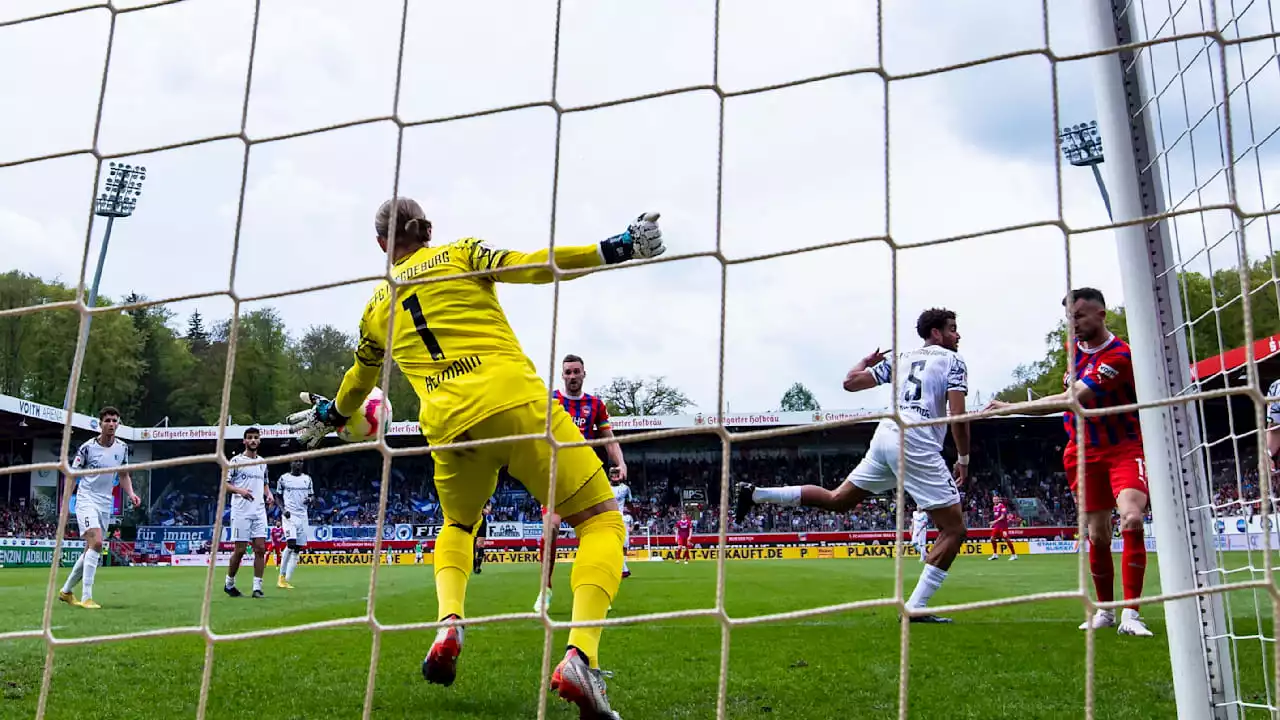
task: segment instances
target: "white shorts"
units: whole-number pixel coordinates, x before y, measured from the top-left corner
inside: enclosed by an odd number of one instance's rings
[[[84,537],[85,533],[91,529],[99,529],[101,536],[105,541],[105,534],[110,522],[110,512],[88,503],[77,502],[76,517],[80,537]]]
[[[282,522],[286,541],[291,540],[295,541],[295,545],[302,546],[306,546],[309,535],[309,519],[305,514],[295,513],[290,513],[291,517],[282,519]]]
[[[927,530],[922,530],[913,534],[912,539],[912,544],[917,546],[926,544],[927,540]]]
[[[903,488],[921,509],[932,510],[959,504],[960,498],[954,479],[940,452],[930,448],[914,447],[909,435],[904,448],[904,469]],[[896,489],[898,480],[898,446],[902,431],[897,425],[881,425],[876,430],[867,453],[845,481],[874,494],[890,492]]]
[[[254,539],[267,537],[267,519],[265,513],[257,513],[252,515],[238,516],[233,514],[231,520],[231,538],[233,542],[248,542]]]

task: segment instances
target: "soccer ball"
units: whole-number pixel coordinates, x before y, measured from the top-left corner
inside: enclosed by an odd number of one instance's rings
[[[391,421],[392,406],[381,389],[374,387],[362,404],[360,411],[349,419],[347,423],[336,431],[339,438],[347,442],[360,442],[376,438],[381,424]]]

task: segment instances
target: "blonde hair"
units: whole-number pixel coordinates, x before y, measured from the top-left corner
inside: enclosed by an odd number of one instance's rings
[[[379,238],[391,238],[391,224],[393,209],[395,216],[395,237],[396,243],[415,241],[425,243],[430,240],[431,224],[420,204],[411,198],[403,197],[396,197],[382,203],[375,216],[375,230]]]

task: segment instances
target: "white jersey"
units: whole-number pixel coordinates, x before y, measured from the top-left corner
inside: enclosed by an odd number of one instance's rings
[[[897,405],[905,420],[932,420],[947,416],[947,395],[951,390],[967,394],[967,366],[958,353],[938,345],[927,345],[898,355],[897,360],[899,389]],[[906,437],[915,448],[942,451],[948,425],[938,424],[907,428]],[[869,369],[877,384],[892,383],[892,367],[888,358]],[[885,419],[880,425],[895,425],[891,419]]]
[[[929,519],[928,513],[922,510],[915,510],[912,516],[912,531],[913,535],[922,533],[927,530]]]
[[[299,515],[305,517],[307,513],[307,503],[313,494],[313,486],[311,477],[306,474],[295,475],[290,472],[277,477],[276,493],[285,511],[293,515]]]
[[[631,491],[628,485],[624,483],[620,483],[612,486],[613,495],[621,510],[625,512],[624,505],[631,500]]]
[[[1267,423],[1273,426],[1280,425],[1280,401],[1273,401],[1267,405]],[[1270,397],[1280,396],[1280,379],[1272,382],[1266,394]]]
[[[129,452],[128,445],[116,437],[110,446],[99,445],[98,437],[94,437],[82,444],[77,451],[71,465],[73,469],[102,469],[101,473],[79,476],[78,480],[77,499],[77,507],[84,506],[110,512],[114,504],[112,489],[117,475],[116,469],[127,463]]]
[[[233,515],[242,516],[261,514],[265,515],[265,493],[268,481],[266,463],[251,465],[244,464],[260,460],[260,457],[251,459],[240,453],[230,459],[231,466],[228,475],[228,482],[235,487],[248,490],[252,495],[252,501],[239,495],[231,495],[231,511]]]

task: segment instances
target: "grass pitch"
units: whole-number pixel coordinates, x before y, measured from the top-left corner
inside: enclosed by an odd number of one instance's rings
[[[1076,601],[1050,601],[963,612],[948,626],[910,626],[908,714],[914,718],[1079,718],[1084,716],[1085,634],[1077,629],[1084,612]],[[900,681],[900,626],[893,608],[877,608],[732,629],[726,711],[731,718],[896,718]],[[216,644],[208,718],[360,718],[372,647],[372,632],[362,626]],[[447,689],[426,684],[419,671],[432,631],[383,634],[372,715],[377,718],[536,718],[544,631],[534,620],[468,627],[457,683]],[[57,649],[47,717],[73,720],[194,717],[206,647],[198,636],[152,638]],[[602,666],[614,672],[609,692],[614,708],[629,720],[715,717],[722,630],[716,619],[702,618],[606,628],[602,648]],[[726,608],[736,618],[890,596],[894,586],[894,562],[885,558],[851,560],[729,561],[726,566]],[[55,636],[78,637],[198,624],[205,569],[106,567],[99,571],[94,594],[104,609],[93,612],[56,604],[52,618]],[[211,620],[215,632],[230,633],[363,615],[369,586],[369,567],[300,566],[291,592],[275,589],[276,569],[267,568],[265,600],[231,599],[221,592],[223,568],[216,575]],[[1156,639],[1118,637],[1110,629],[1096,634],[1095,713],[1098,718],[1168,718],[1176,715],[1162,608],[1143,610]],[[933,604],[950,604],[1076,588],[1078,556],[1025,556],[1015,562],[960,557]],[[613,617],[714,606],[715,563],[634,562],[614,605]],[[46,647],[39,640],[0,641],[0,718],[30,718],[35,714]],[[435,619],[431,566],[392,566],[380,568],[376,613],[382,623],[404,623]],[[467,612],[470,616],[529,611],[536,592],[537,566],[489,564],[470,583]],[[0,572],[0,632],[39,628],[48,570],[3,568]],[[1263,658],[1258,640],[1238,641],[1240,682],[1249,700],[1265,702]],[[1269,603],[1256,612],[1253,591],[1230,595],[1235,634],[1273,633]],[[568,564],[557,567],[552,618],[568,620],[571,603]],[[548,718],[576,718],[575,710],[551,696]],[[921,566],[909,559],[904,589],[909,593]],[[555,632],[552,663],[561,656],[567,630]],[[1149,592],[1159,587],[1154,554],[1147,579]],[[245,568],[238,583],[247,593],[252,572]]]

